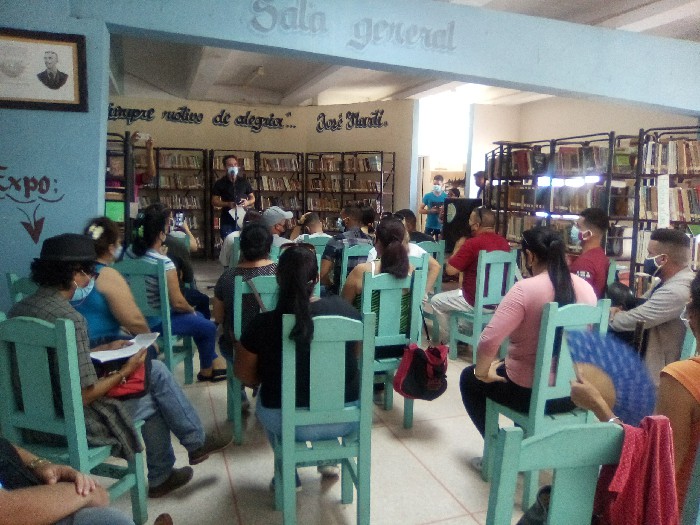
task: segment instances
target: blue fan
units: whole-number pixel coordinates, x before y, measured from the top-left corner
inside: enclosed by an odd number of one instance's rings
[[[567,338],[571,357],[574,362],[591,364],[601,369],[611,378],[615,389],[616,401],[613,412],[628,424],[637,426],[644,417],[652,414],[656,403],[656,389],[647,369],[637,353],[629,346],[610,334],[602,335],[597,332],[577,331],[567,332]]]

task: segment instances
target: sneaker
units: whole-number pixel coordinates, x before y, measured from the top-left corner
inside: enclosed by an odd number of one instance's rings
[[[189,465],[196,465],[206,460],[210,454],[217,452],[225,448],[232,443],[233,436],[221,437],[215,437],[211,435],[207,435],[205,438],[204,444],[199,448],[193,451],[189,452]]]
[[[298,473],[295,469],[295,478],[296,492],[301,492],[302,488],[301,481],[298,475]],[[275,478],[273,477],[269,485],[269,490],[272,492],[276,491],[275,490]]]
[[[337,464],[328,464],[324,465],[318,465],[317,470],[323,478],[334,478],[339,476],[339,468]]]
[[[149,487],[148,492],[148,497],[153,498],[160,498],[181,487],[188,483],[193,478],[193,469],[187,466],[177,469],[178,468],[173,468],[170,475],[166,481],[155,487]]]
[[[474,457],[470,459],[470,466],[476,471],[480,473],[482,472],[482,464],[483,458],[481,457]]]

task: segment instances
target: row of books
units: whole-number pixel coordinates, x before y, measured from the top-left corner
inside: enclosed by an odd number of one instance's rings
[[[596,186],[590,185],[578,188],[572,187],[560,187],[521,185],[510,185],[507,189],[507,204],[509,210],[541,211],[548,210],[554,213],[576,214],[589,207],[602,206],[604,202],[605,186]]]
[[[539,217],[532,215],[523,215],[507,214],[507,231],[506,238],[511,241],[518,242],[522,239],[522,232],[530,229],[538,225],[542,219]]]
[[[252,172],[255,171],[255,165],[253,157],[245,157],[236,155],[238,159],[238,165],[243,167],[244,170]],[[215,170],[224,171],[225,169],[224,165],[223,160],[228,154],[226,155],[217,155],[214,157],[213,166]]]
[[[302,181],[296,178],[288,177],[281,177],[262,175],[259,179],[259,186],[262,191],[302,191]]]
[[[700,141],[682,138],[680,139],[669,139],[661,141],[652,141],[645,144],[643,174],[666,174],[691,175],[700,175]]]
[[[260,157],[260,170],[267,172],[278,171],[299,172],[299,163],[297,157],[276,157],[272,158],[264,157]]]
[[[264,196],[261,200],[263,210],[268,208],[272,206],[278,206],[288,211],[301,210],[301,203],[299,199],[295,196]]]
[[[203,164],[203,159],[201,154],[176,153],[174,152],[161,151],[159,154],[159,160],[158,164],[160,168],[169,168],[192,169],[201,169]]]
[[[381,171],[382,167],[381,157],[378,155],[371,155],[373,156],[359,157],[349,156],[345,157],[345,170],[352,172],[364,172]]]
[[[333,212],[340,212],[341,207],[341,203],[337,198],[327,197],[307,197],[307,210],[310,211]]]
[[[174,194],[170,195],[161,195],[160,201],[168,207],[175,210],[192,209],[202,209],[201,197],[193,195],[187,195]]]
[[[700,186],[694,187],[677,187],[668,189],[669,206],[668,208],[670,221],[692,222],[700,221]],[[644,186],[640,188],[640,212],[639,217],[643,219],[654,220],[659,219],[659,192],[657,186]]]
[[[307,170],[311,172],[342,172],[342,163],[341,159],[334,156],[322,156],[319,158],[311,158],[307,157]]]
[[[187,174],[169,173],[160,175],[160,187],[164,189],[202,189],[204,186],[204,175],[200,174]]]

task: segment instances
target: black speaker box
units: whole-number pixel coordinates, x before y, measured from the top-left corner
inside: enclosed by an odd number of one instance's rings
[[[444,202],[445,216],[442,233],[445,243],[445,250],[447,254],[453,251],[456,241],[463,236],[470,237],[471,233],[468,224],[470,215],[474,209],[482,205],[482,199],[448,198]]]

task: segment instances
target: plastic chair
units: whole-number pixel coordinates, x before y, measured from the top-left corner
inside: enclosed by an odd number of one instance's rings
[[[351,257],[356,258],[362,258],[361,262],[365,262],[373,246],[370,242],[349,246],[344,240],[344,247],[342,251],[342,257],[340,279],[338,290],[339,294],[341,292],[347,279],[349,272],[349,260]]]
[[[372,314],[377,314],[375,348],[393,345],[406,345],[412,342],[419,344],[421,336],[421,303],[425,292],[426,270],[418,269],[402,280],[385,273],[374,275],[369,272],[364,273],[361,301],[361,309],[363,317]],[[384,383],[384,410],[391,410],[393,406],[393,377],[401,361],[400,357],[375,359],[374,363],[375,381]],[[405,289],[409,289],[409,321],[408,330],[401,330],[401,305]],[[413,399],[404,399],[404,413],[403,424],[404,428],[411,428],[413,423]]]
[[[177,336],[172,333],[167,281],[164,261],[158,261],[156,265],[139,259],[126,259],[117,263],[113,267],[122,274],[128,283],[137,305],[146,318],[159,318],[162,324],[161,333],[157,341],[164,357],[164,362],[169,370],[174,373],[176,367],[179,363],[184,362],[184,378],[185,384],[191,384],[193,380],[193,345],[191,336]],[[154,309],[149,301],[149,282],[152,283],[156,280],[159,293],[159,307]]]
[[[111,446],[89,446],[87,442],[85,422],[81,392],[75,329],[72,320],[58,319],[55,324],[28,317],[18,317],[0,322],[0,425],[6,438],[16,444],[52,461],[67,464],[82,472],[117,479],[108,489],[111,501],[129,491],[131,498],[133,518],[136,523],[143,524],[147,519],[146,485],[144,475],[143,452],[137,453],[132,461],[125,466],[105,462],[111,457]],[[25,428],[62,437],[68,443],[64,446],[41,445],[23,440]],[[17,372],[19,393],[13,389],[13,367]],[[61,408],[57,408],[54,397],[56,393]],[[55,393],[53,382],[57,380]]]
[[[243,297],[254,293],[249,281],[252,281],[261,298],[263,303],[268,311],[274,309],[277,303],[279,291],[276,275],[259,276],[245,282],[239,274],[234,280],[233,313],[233,332],[235,340],[240,340],[244,328],[243,323]],[[233,363],[227,359],[227,418],[233,422],[234,443],[241,445],[243,441],[242,414],[242,404],[241,393],[243,386],[233,373]]]
[[[29,277],[19,277],[16,273],[8,272],[6,276],[11,304],[14,304],[20,301],[25,297],[34,293],[38,287]]]
[[[280,254],[280,246],[277,246],[273,244],[270,250],[269,259],[276,263],[278,262]]]
[[[609,260],[609,264],[606,283],[606,287],[616,281],[617,275],[617,269],[616,260],[612,256]]]
[[[618,464],[622,448],[625,433],[621,426],[611,423],[592,423],[567,426],[525,439],[523,430],[516,427],[500,429],[496,443],[494,478],[490,488],[486,525],[500,525],[511,522],[518,472],[526,472],[552,469],[554,473],[547,524],[590,524],[600,465]]]
[[[306,234],[301,236],[301,242],[313,245],[315,248],[317,263],[320,272],[322,255],[326,245],[332,237],[322,237],[324,236],[311,237]],[[320,278],[315,286],[314,291],[314,295],[320,296]]]
[[[442,291],[442,272],[444,271],[445,249],[445,240],[438,241],[424,241],[416,244],[432,256],[440,265],[441,270],[440,274],[435,282],[432,292],[439,293]],[[439,342],[440,335],[439,328],[439,322],[436,315],[432,312],[427,312],[423,309],[423,318],[431,321],[431,333],[427,333],[427,326],[426,329],[426,336],[436,343]],[[431,290],[425,290],[430,294]]]
[[[700,446],[696,455],[694,466],[686,495],[685,505],[682,510],[681,525],[700,525]]]
[[[515,282],[515,271],[517,267],[517,251],[494,251],[488,252],[483,250],[479,252],[477,264],[476,286],[474,303],[472,312],[454,311],[450,313],[449,350],[451,359],[457,359],[457,342],[468,343],[472,349],[472,362],[475,362],[476,349],[482,330],[492,318],[496,308]],[[468,322],[470,333],[464,334],[459,331],[459,320],[464,320]]]
[[[696,340],[692,332],[689,328],[686,328],[686,332],[680,356],[680,360],[687,359],[696,355]]]
[[[581,304],[571,304],[559,308],[557,303],[551,302],[544,306],[539,333],[531,399],[528,413],[519,412],[487,398],[484,449],[482,464],[482,478],[488,482],[494,461],[494,448],[499,429],[499,415],[502,414],[522,428],[528,438],[560,426],[579,423],[587,423],[595,419],[589,411],[577,408],[567,412],[550,415],[546,413],[546,405],[549,400],[568,398],[570,394],[570,381],[576,378],[564,331],[593,329],[602,334],[607,331],[610,305],[610,299],[599,300],[596,306]],[[523,508],[527,509],[534,502],[537,490],[538,471],[525,472],[523,491]],[[552,380],[553,364],[555,369]]]
[[[283,524],[288,525],[296,524],[295,466],[317,465],[322,462],[339,462],[341,466],[341,500],[343,504],[351,504],[353,497],[353,483],[357,491],[357,524],[364,525],[370,524],[370,495],[371,433],[373,406],[372,397],[375,319],[373,314],[366,315],[363,322],[338,316],[322,316],[314,318],[314,334],[309,354],[310,366],[309,407],[296,407],[296,380],[297,360],[296,344],[288,337],[295,323],[294,315],[287,314],[283,316],[282,387],[282,433],[273,444],[275,460],[275,500],[277,509],[283,510]],[[362,353],[359,361],[360,381],[360,402],[347,407],[345,403],[345,378],[346,342],[362,341]],[[348,436],[313,442],[296,442],[295,431],[298,426],[356,422],[360,429]]]

